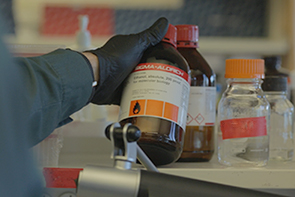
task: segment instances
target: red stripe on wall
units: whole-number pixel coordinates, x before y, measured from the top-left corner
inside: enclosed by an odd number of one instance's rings
[[[113,35],[115,31],[115,18],[114,10],[110,8],[104,7],[99,7],[96,5],[93,7],[83,7],[79,6],[77,7],[71,6],[65,7],[67,6],[51,6],[49,5],[44,8],[43,21],[41,29],[41,34],[48,36],[75,35],[79,28],[79,22],[78,15],[88,15],[89,20],[88,29],[92,36],[106,36]]]

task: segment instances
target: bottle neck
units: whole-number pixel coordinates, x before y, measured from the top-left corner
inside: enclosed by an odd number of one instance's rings
[[[261,79],[256,79],[258,78],[252,79],[248,79],[242,78],[244,79],[233,78],[229,78],[227,81],[227,87],[223,94],[223,96],[235,95],[244,96],[248,95],[253,96],[257,96],[260,98],[261,98],[265,95],[264,94],[261,87],[262,81]]]
[[[242,86],[247,88],[251,88],[251,87],[256,89],[259,88],[261,89],[261,85],[263,81],[261,79],[257,78],[229,78],[227,81],[228,87],[238,86]]]
[[[199,48],[198,42],[184,41],[177,41],[177,48],[190,48],[194,49]]]
[[[227,89],[225,90],[224,95],[230,95],[228,94],[235,95],[258,95],[261,97],[263,97],[263,92],[261,87],[262,81],[262,80],[257,78],[253,79],[246,78],[248,79],[242,78],[244,79],[238,78],[229,78],[227,81]]]
[[[262,79],[258,78],[228,78],[227,81],[228,84],[262,84],[263,80],[262,82]]]
[[[172,44],[171,42],[165,41],[163,41],[163,40],[159,43],[164,44],[171,46],[176,49],[177,48],[176,45]]]
[[[177,46],[177,49],[180,50],[195,50],[198,48],[194,47],[185,47]]]

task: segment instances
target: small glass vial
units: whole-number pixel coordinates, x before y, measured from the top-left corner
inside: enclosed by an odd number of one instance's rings
[[[264,60],[260,59],[228,59],[226,61],[225,78],[228,78],[227,83],[227,88],[223,94],[218,106],[218,161],[222,164],[229,166],[242,167],[253,167],[264,166],[267,164],[269,156],[269,139],[268,132],[270,113],[270,106],[261,88],[262,78],[264,78]]]
[[[262,88],[265,94],[266,98],[270,104],[271,109],[270,122],[270,130],[269,134],[270,138],[270,145],[269,143],[270,150],[269,157],[273,160],[288,161],[293,159],[293,121],[294,109],[293,105],[287,98],[287,77],[281,76],[266,76],[262,85]]]

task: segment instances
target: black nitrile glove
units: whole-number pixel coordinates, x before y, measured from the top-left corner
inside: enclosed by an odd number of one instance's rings
[[[101,105],[106,104],[115,104],[119,105],[120,103],[123,86],[124,81],[136,66],[139,62],[144,52],[148,47],[153,46],[160,42],[166,33],[168,26],[168,20],[165,18],[160,18],[149,28],[137,34],[123,35],[117,35],[113,37],[102,47],[95,50],[87,51],[94,54],[98,57],[99,63],[99,81],[94,94],[91,100],[92,103]]]

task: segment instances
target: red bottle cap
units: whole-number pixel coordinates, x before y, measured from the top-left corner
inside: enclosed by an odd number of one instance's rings
[[[162,40],[164,42],[165,42],[172,44],[176,49],[177,44],[176,46],[177,36],[177,31],[176,27],[170,24],[169,25],[167,32]]]
[[[198,26],[194,25],[177,25],[175,26],[177,29],[177,47],[195,48],[198,48],[198,39],[199,35]]]

